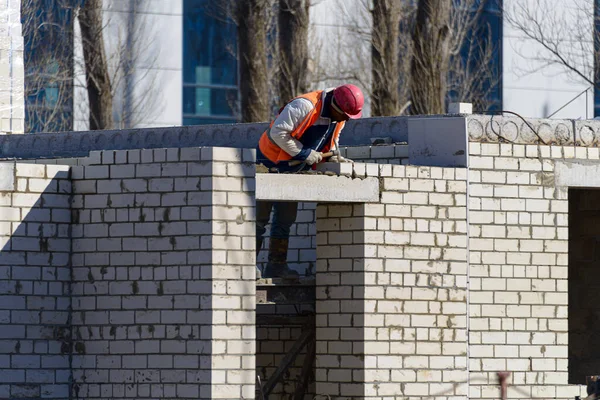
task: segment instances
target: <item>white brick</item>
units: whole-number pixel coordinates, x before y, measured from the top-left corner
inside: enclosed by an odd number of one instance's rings
[[[243,154],[243,150],[234,148],[214,147],[206,147],[201,149],[201,159],[204,161],[217,161],[238,162],[242,161]]]
[[[104,165],[99,165],[97,166],[86,166],[84,169],[85,178],[88,179],[105,179],[109,178],[109,167]]]

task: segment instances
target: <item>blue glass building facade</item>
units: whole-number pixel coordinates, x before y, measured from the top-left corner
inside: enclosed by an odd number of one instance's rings
[[[465,41],[459,56],[462,64],[474,82],[469,82],[472,88],[472,93],[483,93],[485,98],[480,101],[476,99],[471,100],[474,104],[474,112],[484,113],[502,110],[502,69],[503,21],[502,0],[478,0],[473,6],[472,11],[474,15],[482,7],[482,11]],[[460,100],[456,92],[451,89],[448,95],[448,102]],[[482,58],[487,56],[488,51],[492,53],[488,65],[482,65]],[[459,0],[456,5],[460,6]]]
[[[239,85],[236,25],[223,16],[222,10],[215,9],[215,0],[182,0],[183,53],[182,60],[182,125],[192,125],[218,123],[233,123],[239,121]],[[35,14],[22,15],[25,44],[26,102],[26,132],[73,130],[73,10],[82,0],[23,0],[23,6],[37,10]],[[485,3],[483,14],[472,34],[488,37],[483,31],[489,29],[490,44],[493,48],[493,56],[489,69],[494,72],[493,78],[481,84],[487,87],[489,110],[502,109],[502,0],[479,0]],[[469,67],[476,68],[476,62]]]
[[[74,10],[79,0],[22,0],[21,20],[23,29],[24,47],[25,95],[25,132],[53,132],[68,131],[73,129],[73,36]]]
[[[478,23],[479,29],[483,29],[478,34],[490,33],[488,37],[491,43],[485,43],[486,46],[491,46],[492,53],[491,62],[489,69],[491,78],[482,83],[487,93],[489,105],[488,111],[497,111],[502,110],[502,102],[503,104],[502,91],[503,85],[502,78],[503,62],[502,58],[503,44],[503,0],[480,0],[485,2],[484,8]]]
[[[211,5],[216,3],[210,0],[183,0],[183,125],[192,125],[216,123],[233,123],[238,121],[238,74],[237,51],[237,33],[236,26]]]

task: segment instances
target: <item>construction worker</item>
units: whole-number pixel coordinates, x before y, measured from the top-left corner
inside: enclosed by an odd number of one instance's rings
[[[296,172],[312,168],[322,161],[337,162],[353,162],[337,154],[324,160],[323,153],[339,149],[339,136],[347,120],[361,118],[364,101],[363,93],[356,85],[345,84],[335,88],[315,91],[301,95],[291,100],[279,110],[279,114],[262,135],[257,148],[257,163],[265,165],[272,172]],[[277,277],[298,276],[297,272],[290,269],[287,264],[287,258],[290,228],[297,218],[297,202],[264,202],[258,201],[256,207],[256,252],[257,257],[262,246],[264,234],[273,210],[273,217],[270,234],[268,261],[263,276],[270,278]],[[290,166],[290,161],[301,161],[300,166]]]

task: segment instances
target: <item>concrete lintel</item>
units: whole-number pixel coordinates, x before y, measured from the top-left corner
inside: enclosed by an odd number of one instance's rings
[[[349,177],[306,174],[272,174],[258,173],[256,177],[256,200],[286,201],[301,201],[335,203],[354,203],[379,202],[380,195],[379,180],[374,177],[353,179]]]
[[[600,164],[591,162],[579,161],[556,161],[554,169],[554,185],[558,187],[593,187],[600,188]]]

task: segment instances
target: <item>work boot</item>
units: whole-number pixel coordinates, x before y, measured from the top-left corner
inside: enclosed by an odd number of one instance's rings
[[[276,238],[270,237],[269,248],[268,262],[264,272],[264,278],[297,278],[299,274],[295,271],[290,269],[287,264],[287,256],[289,239]]]

